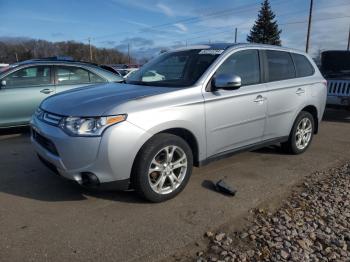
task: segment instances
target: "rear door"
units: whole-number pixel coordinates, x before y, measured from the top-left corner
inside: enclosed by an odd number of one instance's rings
[[[60,65],[54,65],[55,73],[56,93],[79,87],[86,86],[93,84],[106,82],[106,80],[91,71],[81,67],[76,66]]]
[[[35,110],[40,104],[43,99],[55,93],[55,88],[52,75],[52,67],[49,65],[41,65],[39,66],[32,66],[19,69],[3,77],[1,80],[6,81],[6,85],[1,87],[0,92],[0,127],[12,126],[28,124],[29,121]]]
[[[264,134],[264,140],[288,136],[295,117],[298,112],[305,102],[306,98],[306,91],[305,80],[302,78],[297,78],[296,72],[292,57],[289,52],[273,50],[265,50],[263,53],[264,67],[266,68],[265,73],[265,80],[268,91],[266,95],[268,102],[267,117],[266,126]]]

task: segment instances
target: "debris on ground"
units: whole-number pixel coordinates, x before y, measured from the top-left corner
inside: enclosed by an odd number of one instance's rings
[[[219,232],[215,234],[207,231],[206,236],[210,241],[207,251],[199,251],[194,261],[314,261],[350,261],[350,163],[337,168],[333,168],[324,172],[315,172],[305,181],[299,190],[295,190],[279,209],[272,213],[264,209],[254,210],[252,222],[248,228],[242,232]]]
[[[234,196],[236,194],[236,190],[234,189],[222,180],[219,180],[215,185],[217,191],[222,193],[226,195]]]

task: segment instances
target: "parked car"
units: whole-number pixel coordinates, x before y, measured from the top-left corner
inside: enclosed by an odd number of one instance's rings
[[[32,118],[32,142],[41,160],[52,169],[68,179],[74,180],[84,186],[123,189],[133,188],[145,198],[154,202],[164,201],[173,197],[183,190],[189,179],[192,172],[192,166],[201,166],[215,160],[246,150],[250,150],[272,144],[281,143],[284,150],[293,154],[303,153],[310,145],[314,134],[318,132],[320,121],[324,112],[327,94],[325,81],[314,63],[305,53],[275,46],[251,44],[217,44],[190,47],[168,52],[149,62],[127,79],[125,84],[106,84],[58,94],[45,100]],[[165,77],[161,80],[143,81],[150,71]]]
[[[125,79],[133,72],[139,69],[137,68],[120,68],[119,66],[109,65],[101,65],[100,67],[113,73],[116,74],[121,77]]]
[[[154,70],[150,70],[152,71],[149,71],[144,74],[143,73],[142,80],[144,82],[154,82],[161,81],[165,80],[165,76],[158,73]]]
[[[138,68],[130,68],[126,71],[128,72],[122,77],[125,79],[127,79],[130,75],[134,73],[138,70],[140,69]]]
[[[0,70],[9,66],[9,64],[5,63],[0,63]]]
[[[31,117],[36,109],[40,104],[42,100],[51,95],[71,89],[98,83],[115,82],[123,81],[120,77],[89,63],[78,62],[62,60],[46,59],[40,60],[30,60],[15,64],[8,67],[0,72],[0,128],[28,125]]]
[[[321,71],[323,75],[326,79],[328,83],[328,92],[327,105],[335,107],[340,107],[350,109],[350,51],[324,51],[321,55]]]

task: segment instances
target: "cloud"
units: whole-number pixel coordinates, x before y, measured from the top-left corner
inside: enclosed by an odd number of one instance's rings
[[[130,38],[126,38],[119,43],[123,44],[127,44],[129,43],[133,45],[134,46],[139,47],[147,45],[154,45],[154,41],[153,40],[141,37],[134,37]]]
[[[159,2],[156,6],[160,9],[160,11],[166,15],[166,16],[173,17],[174,15],[174,13],[172,9],[164,4],[160,3]]]
[[[340,49],[344,50],[346,48],[349,26],[349,17],[343,17],[348,15],[348,9],[343,6],[335,6],[332,8],[321,8],[322,4],[317,11],[314,13],[311,27],[310,46],[310,51],[311,55],[316,55],[319,50],[336,49]],[[282,45],[305,51],[307,23],[303,23],[299,24],[293,24],[282,26]],[[305,19],[295,19],[292,21],[302,21]],[[321,19],[338,18],[338,19],[323,20]]]
[[[116,43],[116,41],[108,40],[106,41],[102,41],[99,43],[105,44],[103,45],[114,46]]]
[[[139,22],[132,20],[120,18],[119,20],[120,20],[129,24],[135,25],[141,27],[150,27],[150,25],[148,24]]]
[[[126,52],[128,49],[129,48],[133,50],[133,51],[138,50],[143,50],[146,48],[150,48],[154,46],[154,42],[153,40],[141,37],[132,37],[130,38],[126,38],[121,41],[120,42],[119,44],[115,46],[115,48],[123,52]]]
[[[175,23],[174,26],[181,30],[183,32],[187,32],[188,30],[188,29],[184,24],[180,23]]]
[[[58,32],[54,32],[56,33],[51,33],[51,36],[54,37],[60,37],[64,36],[64,33]]]

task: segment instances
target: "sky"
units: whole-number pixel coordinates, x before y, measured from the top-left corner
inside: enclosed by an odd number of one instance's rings
[[[99,47],[116,48],[126,53],[129,44],[131,55],[137,58],[152,57],[162,49],[169,49],[192,44],[222,42],[233,42],[235,27],[238,31],[238,42],[246,42],[246,37],[256,18],[262,0],[131,0],[61,0],[57,1],[41,0],[0,0],[1,19],[0,24],[0,37],[23,37],[53,41],[61,41],[72,40],[87,43],[90,37],[92,44]],[[313,20],[311,31],[310,53],[316,55],[320,50],[333,49],[346,49],[350,23],[350,0],[314,0]],[[310,0],[270,0],[271,6],[276,15],[276,19],[282,31],[281,35],[282,45],[301,50],[305,50],[305,43]]]

